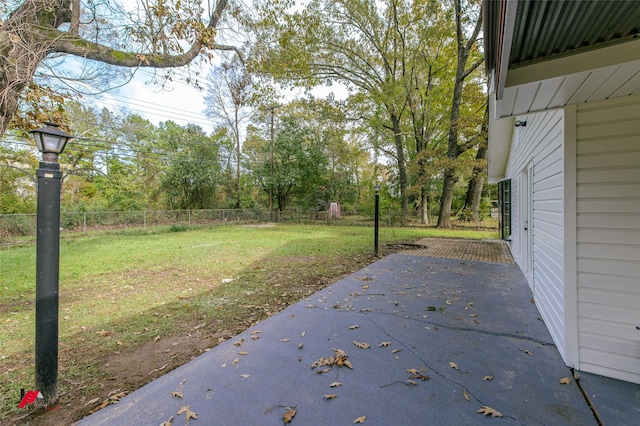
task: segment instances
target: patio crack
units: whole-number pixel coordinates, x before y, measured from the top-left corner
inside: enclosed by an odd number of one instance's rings
[[[414,318],[403,316],[403,318],[419,323],[454,331],[471,332],[499,337],[507,337],[515,339],[537,343],[541,345],[556,348],[556,345],[552,342],[541,340],[533,337],[504,332],[500,332],[481,329],[466,327],[458,327],[444,324],[432,321],[426,321]],[[377,312],[378,315],[388,315],[397,316],[397,315],[381,312]]]
[[[372,315],[365,313],[365,317],[377,328],[384,334],[404,348],[422,363],[425,367],[445,381],[464,389],[471,397],[481,405],[486,406],[487,404],[471,390],[468,389],[465,385],[442,373],[431,365],[410,346],[406,344],[392,335],[380,324],[374,319]],[[501,337],[523,337],[507,333],[485,333]],[[442,327],[458,331],[478,331],[478,330],[455,327]],[[508,418],[522,425],[526,425],[515,417],[507,415],[503,413],[503,418]],[[532,339],[533,341],[537,341],[543,344],[549,344],[536,339]],[[386,387],[391,384],[386,384],[379,387]]]

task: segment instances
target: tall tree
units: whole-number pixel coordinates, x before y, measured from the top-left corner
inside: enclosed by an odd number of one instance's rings
[[[413,179],[413,192],[419,193],[420,223],[429,224],[430,212],[429,208],[433,194],[431,189],[432,183],[440,174],[439,168],[435,167],[446,149],[447,117],[449,106],[447,102],[455,79],[455,66],[454,35],[451,11],[446,8],[446,4],[432,1],[429,5],[429,12],[422,16],[421,20],[426,22],[416,35],[422,42],[415,43],[417,48],[411,52],[411,65],[405,87],[409,103],[408,134],[412,136],[414,148],[409,150],[412,160],[410,171]]]
[[[326,185],[327,158],[324,148],[325,141],[314,126],[306,113],[298,109],[299,103],[295,103],[286,109],[282,109],[280,113],[272,147],[267,138],[259,139],[253,131],[247,149],[248,158],[247,167],[251,169],[259,187],[267,194],[271,191],[273,195],[277,210],[281,211],[290,205],[295,200],[309,208],[322,193]],[[273,151],[273,162],[271,158],[271,147]]]
[[[236,177],[237,183],[236,208],[241,208],[241,139],[244,123],[251,116],[251,110],[248,108],[253,95],[252,81],[246,69],[240,61],[223,63],[214,68],[209,76],[209,84],[204,100],[206,107],[205,113],[222,125],[229,129],[234,139],[236,148]]]
[[[354,92],[359,92],[373,108],[361,109],[362,117],[372,126],[384,128],[393,151],[393,157],[397,163],[397,176],[404,219],[408,216],[406,135],[401,125],[408,110],[408,99],[404,90],[411,54],[417,43],[425,43],[416,34],[429,21],[426,16],[423,21],[416,18],[430,2],[420,1],[415,6],[396,0],[381,2],[370,0],[347,0],[329,1],[311,0],[303,9],[290,13],[286,5],[276,2],[265,7],[260,13],[263,19],[257,29],[264,31],[264,36],[258,37],[256,64],[259,68],[281,79],[300,85],[311,86],[319,82],[327,83],[338,82],[345,84]]]
[[[463,91],[466,79],[483,64],[483,59],[479,53],[477,44],[482,24],[482,15],[481,4],[479,0],[452,0],[455,12],[457,57],[455,84],[451,101],[451,107],[449,125],[447,157],[450,163],[445,167],[439,214],[437,226],[443,228],[451,228],[451,207],[453,199],[454,187],[457,181],[456,160],[465,152],[477,144],[477,137],[470,138],[460,143],[460,133],[463,128],[461,121],[461,107],[463,99]],[[469,58],[476,60],[468,66]]]
[[[216,192],[220,177],[220,160],[218,155],[220,140],[227,138],[227,132],[220,128],[213,136],[207,136],[201,128],[195,125],[181,127],[172,122],[161,123],[160,142],[171,154],[166,157],[168,168],[162,179],[162,187],[167,199],[167,206],[172,209],[203,209],[218,208],[218,198]]]
[[[176,67],[189,64],[202,53],[208,54],[213,49],[234,50],[231,46],[217,44],[214,40],[217,26],[227,5],[228,0],[218,0],[214,9],[204,16],[200,0],[174,0],[142,1],[140,8],[127,10],[123,5],[131,4],[123,1],[89,2],[82,3],[78,0],[10,0],[0,8],[2,24],[0,28],[0,136],[4,133],[17,107],[20,96],[39,70],[49,77],[60,77],[60,73],[81,68],[73,66],[57,66],[61,56],[70,55],[76,58],[79,63],[89,60],[99,64],[106,64],[134,69],[143,67],[160,68]]]

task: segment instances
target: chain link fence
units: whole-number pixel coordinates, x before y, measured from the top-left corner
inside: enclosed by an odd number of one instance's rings
[[[217,209],[215,210],[177,210],[131,211],[81,212],[61,212],[61,231],[86,233],[103,230],[165,226],[220,225],[263,223],[267,222],[286,223],[326,223],[359,226],[373,226],[373,212],[343,211],[339,219],[329,218],[326,211],[318,211],[298,209],[271,212],[262,210],[246,209]],[[0,219],[0,241],[12,237],[36,236],[36,214],[1,214]],[[380,213],[380,226],[395,226],[401,224],[401,212],[390,209]]]

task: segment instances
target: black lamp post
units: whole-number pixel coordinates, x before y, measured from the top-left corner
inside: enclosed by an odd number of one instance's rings
[[[31,131],[37,147],[43,156],[36,174],[38,183],[37,188],[36,293],[35,357],[35,388],[40,391],[44,399],[42,403],[46,406],[54,404],[58,398],[58,312],[59,260],[60,202],[61,181],[62,175],[58,161],[58,156],[72,136],[59,129],[57,125],[52,123],[45,123],[46,127]]]
[[[374,186],[375,192],[375,199],[374,222],[374,249],[376,258],[378,255],[378,246],[379,224],[379,194],[380,186],[377,182]]]

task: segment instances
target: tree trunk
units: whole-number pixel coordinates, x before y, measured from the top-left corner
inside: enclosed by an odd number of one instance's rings
[[[235,112],[235,118],[234,123],[236,143],[236,162],[237,192],[236,208],[239,209],[241,208],[241,180],[240,169],[241,153],[241,149],[239,129],[238,109],[236,107]]]
[[[0,136],[4,134],[17,108],[20,95],[30,82],[40,62],[45,59],[51,51],[54,41],[42,38],[34,28],[37,24],[54,27],[70,20],[69,1],[64,2],[53,2],[50,6],[50,13],[45,14],[37,9],[43,5],[30,2],[25,2],[14,11],[4,25],[0,27]]]
[[[462,216],[464,220],[471,221],[480,221],[479,207],[487,169],[486,168],[487,150],[486,146],[481,146],[478,150],[476,157],[476,160],[479,164],[475,166],[468,187]]]
[[[428,193],[425,187],[422,187],[420,196],[421,212],[421,224],[426,225],[430,224],[429,209],[429,198]]]
[[[467,221],[480,221],[480,216],[479,212],[482,192],[487,172],[488,144],[488,103],[487,103],[484,120],[482,124],[482,139],[479,145],[476,157],[476,161],[468,187],[464,206],[463,207],[461,218]]]
[[[443,188],[441,198],[440,208],[437,226],[439,228],[451,228],[451,208],[453,197],[454,188],[457,181],[456,173],[454,168],[447,168],[444,173]]]
[[[397,154],[400,193],[401,197],[401,225],[404,226],[407,222],[409,210],[408,204],[407,185],[407,176],[406,163],[404,157],[404,143],[400,128],[400,121],[394,114],[391,117]]]

